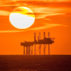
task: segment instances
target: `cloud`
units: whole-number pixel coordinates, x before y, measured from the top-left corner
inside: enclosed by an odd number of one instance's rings
[[[32,28],[29,30],[40,30],[47,29],[60,26],[67,27],[66,25],[56,24],[45,24],[44,26]]]
[[[0,10],[0,15],[4,16],[8,16],[10,13],[11,12]]]
[[[38,1],[45,2],[67,2],[71,0],[30,0],[33,1],[37,1],[40,2]],[[13,1],[31,1],[29,0],[10,0]]]
[[[30,1],[32,5],[34,3],[34,4],[37,3],[41,3],[45,2],[43,3],[54,2],[71,2],[71,0],[0,0],[0,5],[3,4],[3,5],[6,4],[18,4],[16,3],[20,4],[20,2],[23,3],[28,2],[26,3],[30,3]],[[33,2],[33,3],[32,3],[32,2]]]
[[[36,27],[27,29],[17,30],[1,30],[0,33],[14,33],[25,32],[33,30],[35,31],[40,30],[47,29],[60,26],[67,27],[67,25],[55,24],[44,24],[44,26]]]
[[[62,12],[65,11],[61,8],[54,8],[42,7],[38,7],[40,8],[36,7],[32,9],[34,10],[33,11],[36,16],[36,19],[44,18],[48,16],[61,15],[65,14]],[[7,16],[11,13],[10,12],[5,10],[0,10],[0,15]]]
[[[0,33],[15,33],[18,32],[16,33],[20,32],[24,32],[24,30],[1,30]]]
[[[65,14],[64,11],[66,9],[60,8],[55,8],[43,7],[35,7],[33,10],[35,14],[37,19],[44,18],[50,16],[60,15],[64,15]]]
[[[45,7],[39,7],[37,6],[33,8],[34,13],[49,13],[56,12],[60,12],[64,10],[63,8],[57,8]]]
[[[43,0],[41,1],[48,2],[67,2],[71,0]],[[42,0],[37,0],[40,1]]]
[[[71,0],[0,0],[0,6],[20,6],[21,5],[26,6],[24,5],[32,6],[30,5],[34,6],[32,5],[37,6],[41,6],[39,5],[44,6],[50,6],[51,4],[50,5],[47,3],[57,2],[55,3],[59,2],[57,3],[62,2],[71,2]],[[60,3],[60,5],[61,5],[61,4]],[[67,3],[67,5],[68,5],[68,4]]]
[[[64,15],[66,13],[53,13],[49,14],[43,13],[45,14],[41,14],[37,16],[36,15],[37,19],[45,18],[49,16],[61,15]]]

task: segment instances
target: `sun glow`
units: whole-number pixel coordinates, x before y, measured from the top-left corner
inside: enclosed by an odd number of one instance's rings
[[[32,11],[33,10],[28,9],[30,8],[24,7],[19,7],[17,8],[10,14],[9,19],[12,25],[16,28],[21,29],[25,29],[31,27],[29,26],[33,26],[32,25],[35,21],[35,16]]]

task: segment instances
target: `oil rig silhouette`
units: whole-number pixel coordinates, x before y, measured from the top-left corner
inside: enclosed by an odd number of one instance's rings
[[[43,50],[44,55],[46,55],[46,47],[48,44],[48,55],[50,55],[50,45],[54,43],[54,38],[50,38],[50,32],[48,32],[48,37],[46,37],[45,32],[43,33],[44,37],[43,39],[39,38],[41,37],[41,33],[39,32],[38,40],[36,40],[36,33],[34,33],[34,41],[30,42],[26,41],[21,43],[21,46],[23,46],[23,54],[26,55],[38,55],[36,54],[37,52],[36,47],[37,49],[36,45],[39,45],[39,55],[41,55],[41,45],[43,44],[44,45]],[[34,46],[34,47],[33,48],[33,46]]]

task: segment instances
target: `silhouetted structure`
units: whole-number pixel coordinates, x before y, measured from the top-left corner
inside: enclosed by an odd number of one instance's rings
[[[44,56],[46,52],[46,46],[48,44],[48,55],[50,55],[50,45],[53,43],[54,43],[54,39],[50,38],[50,33],[48,32],[48,38],[46,37],[45,32],[43,34],[44,35],[44,38],[43,39],[40,39],[41,36],[41,33],[39,33],[38,40],[36,40],[36,33],[34,33],[34,41],[30,42],[25,41],[25,42],[21,43],[22,46],[25,46],[23,47],[24,49],[23,50],[24,50],[24,55],[33,55],[34,52],[34,55],[36,55],[36,51],[38,51],[36,50],[36,45],[39,45],[39,55],[41,55],[41,44],[43,44],[44,45],[44,50],[43,51],[44,52]],[[33,50],[33,48],[35,49]],[[34,46],[34,47],[33,46]],[[32,48],[33,47],[33,48]]]

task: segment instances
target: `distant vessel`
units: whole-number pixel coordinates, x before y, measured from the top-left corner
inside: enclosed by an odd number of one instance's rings
[[[39,44],[40,45],[39,48],[39,55],[41,55],[41,44],[44,44],[44,51],[43,49],[44,53],[45,56],[46,51],[45,53],[46,49],[46,45],[48,44],[48,55],[50,55],[50,45],[54,43],[54,37],[53,39],[51,38],[50,37],[50,32],[48,32],[48,39],[45,35],[45,31],[44,33],[44,38],[42,39],[40,39],[41,33],[39,33],[38,40],[36,40],[36,33],[34,33],[34,41],[30,42],[26,41],[21,43],[21,46],[25,46],[23,47],[24,49],[23,48],[24,52],[24,55],[33,55],[32,51],[33,52],[31,49],[31,45],[32,47],[34,45],[33,49],[34,47],[34,55],[36,55],[36,45]]]

